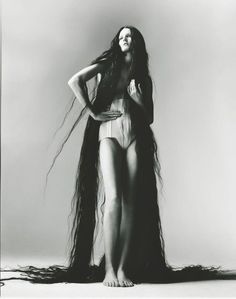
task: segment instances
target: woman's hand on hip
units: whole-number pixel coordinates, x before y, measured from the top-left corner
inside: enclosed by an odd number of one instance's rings
[[[91,115],[94,120],[103,122],[107,121],[114,120],[121,116],[123,114],[119,111],[112,110],[114,111],[106,111],[98,113],[92,113]]]

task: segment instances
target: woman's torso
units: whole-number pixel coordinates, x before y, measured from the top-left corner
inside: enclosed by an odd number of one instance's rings
[[[118,81],[114,90],[113,97],[111,105],[107,106],[106,111],[111,110],[119,111],[123,114],[115,120],[108,121],[101,123],[99,133],[99,141],[107,137],[116,138],[122,147],[127,146],[133,139],[135,135],[131,120],[130,113],[130,105],[132,100],[127,92],[127,88],[129,84],[128,75],[127,71],[121,71],[121,75]]]

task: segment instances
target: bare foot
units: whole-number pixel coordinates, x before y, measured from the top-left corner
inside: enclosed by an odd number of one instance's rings
[[[117,274],[118,282],[119,280],[119,285],[122,287],[130,287],[134,286],[134,283],[128,278],[123,270],[118,270]]]
[[[115,271],[107,271],[103,282],[104,285],[110,287],[117,287],[121,286],[119,284],[119,282],[115,273],[113,272]]]

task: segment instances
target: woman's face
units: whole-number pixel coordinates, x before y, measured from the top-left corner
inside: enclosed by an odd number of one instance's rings
[[[131,31],[129,28],[125,28],[123,29],[122,29],[119,35],[119,45],[121,49],[122,52],[126,52],[130,51],[132,42]]]

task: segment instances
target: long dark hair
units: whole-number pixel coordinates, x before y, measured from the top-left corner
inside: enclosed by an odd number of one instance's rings
[[[124,57],[119,45],[119,36],[121,31],[125,28],[130,29],[132,38],[131,55],[132,58],[130,68],[130,80],[135,79],[136,84],[140,84],[142,90],[145,96],[147,85],[148,84],[152,86],[152,79],[149,70],[149,59],[144,38],[140,31],[137,28],[127,25],[120,28],[110,43],[110,48],[105,51],[90,63],[91,64],[101,63],[106,65],[105,71],[101,75],[100,81],[96,75],[95,79],[95,87],[90,93],[90,100],[98,111],[102,111],[106,105],[110,105],[114,91],[114,87],[117,82]],[[46,187],[47,185],[48,177],[58,157],[62,151],[64,146],[85,113],[87,107],[85,106],[72,126],[58,150],[46,175]],[[61,128],[64,123],[67,116],[72,109],[76,99],[75,96],[69,109],[66,113],[65,117],[60,127]],[[160,171],[160,164],[157,159],[158,166],[157,169],[159,181],[162,183],[162,179]],[[83,86],[86,93],[88,93],[86,82]]]
[[[173,270],[166,261],[164,247],[158,201],[158,193],[156,175],[161,181],[160,166],[156,142],[152,131],[140,109],[133,103],[131,107],[131,115],[135,129],[142,173],[139,186],[138,217],[136,224],[136,233],[133,251],[133,278],[139,281],[164,281],[169,282],[208,279],[224,279],[224,273],[215,268],[208,268],[200,266],[191,266],[178,270]],[[99,147],[98,136],[100,123],[89,116],[85,131],[76,178],[75,190],[72,202],[72,211],[74,215],[71,232],[72,246],[67,267],[55,265],[45,268],[39,268],[30,266],[9,270],[22,273],[23,277],[17,278],[13,277],[2,280],[19,279],[39,283],[75,282],[90,282],[103,280],[105,271],[104,260],[104,255],[98,267],[91,266],[90,262],[93,249],[94,233],[97,220],[96,215],[99,180],[98,171],[98,151]],[[118,78],[123,57],[119,44],[119,35],[122,29],[129,28],[131,32],[132,42],[132,58],[129,79],[135,79],[136,84],[140,84],[145,97],[146,88],[148,83],[152,82],[149,72],[147,52],[143,36],[134,26],[122,26],[112,40],[110,48],[90,63],[104,63],[106,67],[99,81],[96,76],[96,85],[90,98],[96,109],[101,110],[111,103],[115,85]],[[81,112],[68,133],[54,158],[47,174],[47,178],[64,146],[84,114],[86,106]],[[73,107],[75,101],[75,97],[62,123]],[[88,92],[86,84],[82,87]]]
[[[119,43],[119,36],[121,31],[126,28],[130,29],[132,41],[131,46],[131,60],[130,69],[129,80],[135,79],[136,84],[140,84],[145,94],[147,80],[152,80],[149,73],[148,59],[148,55],[144,39],[140,31],[132,26],[124,26],[119,29],[117,33],[111,42],[109,50],[104,51],[100,56],[93,60],[91,64],[101,63],[105,63],[107,66],[106,71],[104,72],[101,84],[100,89],[105,89],[106,96],[112,99],[112,94],[114,90],[115,85],[120,74],[120,70],[124,59],[124,54],[121,50]]]
[[[90,92],[90,101],[95,104],[96,108],[101,109],[104,107],[100,104],[98,99],[102,98],[105,103],[104,98],[107,99],[107,102],[111,101],[114,90],[114,87],[117,81],[119,74],[122,62],[124,57],[119,45],[119,36],[121,31],[125,28],[130,29],[131,33],[132,40],[131,55],[132,59],[130,69],[130,80],[131,78],[135,79],[136,84],[141,84],[142,89],[145,94],[147,79],[152,85],[152,80],[150,74],[149,75],[148,55],[145,42],[143,36],[139,30],[132,26],[128,25],[120,28],[112,40],[110,44],[110,48],[106,50],[100,55],[95,59],[91,61],[90,65],[98,63],[106,64],[106,68],[99,81],[97,75],[95,78],[95,85],[94,89]],[[71,128],[58,150],[47,173],[47,179],[50,172],[54,165],[56,160],[70,136],[86,111],[86,106],[85,106],[74,123]],[[76,97],[74,97],[71,105],[69,109],[66,113],[65,117],[60,127],[61,128],[64,123],[67,116],[72,109],[75,103]],[[85,83],[83,87],[86,92],[89,92]]]
[[[149,74],[148,61],[148,55],[145,42],[143,36],[140,31],[136,28],[132,26],[124,26],[119,29],[117,33],[111,42],[110,48],[104,52],[94,60],[93,59],[92,64],[106,61],[110,63],[112,68],[113,73],[118,69],[119,71],[120,64],[122,61],[124,54],[121,50],[119,44],[119,36],[121,31],[126,28],[131,30],[131,38],[132,42],[130,51],[132,59],[131,64],[131,76],[135,79],[139,81],[143,81]]]
[[[76,186],[73,201],[73,209],[74,214],[73,225],[71,232],[72,242],[72,249],[70,255],[70,265],[74,268],[80,268],[84,271],[89,262],[90,254],[92,247],[92,241],[94,228],[96,224],[96,216],[94,212],[97,208],[98,176],[98,138],[99,122],[89,117],[85,131],[84,139],[80,155],[80,161],[77,173]],[[119,45],[119,36],[121,31],[125,28],[129,28],[132,36],[130,75],[129,80],[135,79],[136,84],[140,84],[145,98],[146,87],[152,80],[149,73],[148,62],[148,56],[144,39],[139,30],[132,26],[122,26],[119,30],[111,42],[110,48],[103,53],[91,62],[91,64],[101,63],[105,65],[104,70],[98,83],[95,95],[91,100],[94,106],[97,111],[103,111],[107,105],[111,104],[113,98],[115,86],[119,77],[124,57]],[[156,180],[152,177],[152,173],[156,173],[160,182],[162,182],[156,142],[152,131],[149,126],[140,109],[131,100],[131,116],[137,135],[138,148],[140,156],[147,164],[142,167],[146,167],[148,171],[153,170],[149,176],[149,182],[147,182],[146,187],[150,184],[150,180],[154,180],[152,186],[156,186]],[[159,210],[157,210],[157,220],[159,243],[160,247],[159,252],[161,260],[165,260],[164,253],[164,244],[160,221]],[[155,190],[150,192],[157,200],[157,192]],[[83,263],[79,258],[83,251]],[[85,83],[84,88],[88,91]],[[82,234],[85,234],[82,241]],[[83,211],[80,207],[83,206]]]

